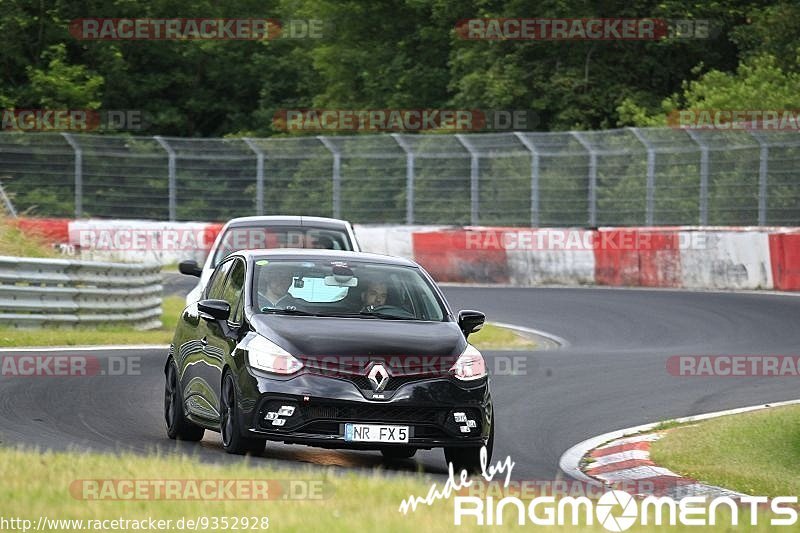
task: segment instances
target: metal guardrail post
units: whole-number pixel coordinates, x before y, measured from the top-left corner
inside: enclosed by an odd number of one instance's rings
[[[463,134],[456,134],[455,137],[470,154],[471,161],[470,164],[470,221],[471,225],[475,226],[479,224],[479,154],[473,147]]]
[[[164,148],[168,155],[168,193],[169,221],[176,221],[176,154],[175,152],[165,139],[160,136],[155,136],[154,139]]]
[[[415,155],[411,147],[400,134],[393,133],[392,137],[404,151],[406,155],[406,224],[411,225],[414,223],[414,186],[415,178]]]
[[[264,153],[262,149],[256,145],[254,141],[250,138],[244,138],[242,139],[255,154],[257,159],[256,180],[256,211],[257,215],[264,215]]]
[[[760,132],[750,131],[751,136],[755,138],[760,147],[759,168],[758,224],[760,226],[765,226],[767,223],[767,200],[768,190],[767,188],[768,172],[769,145]]]
[[[638,128],[631,127],[627,129],[632,132],[645,147],[647,152],[646,198],[646,210],[645,217],[647,226],[652,226],[654,223],[654,204],[655,182],[655,172],[656,152],[651,142],[640,132]]]
[[[539,207],[539,181],[540,155],[533,142],[520,132],[513,132],[518,139],[528,150],[531,154],[531,194],[530,199],[531,221],[531,227],[538,227],[540,222]]]
[[[10,199],[3,188],[1,181],[0,184],[0,199],[2,199],[5,208],[9,215],[13,218],[17,218],[17,213]]]
[[[597,153],[582,133],[573,131],[571,134],[587,151],[589,155],[588,182],[588,225],[594,228],[597,224]]]
[[[708,192],[709,170],[709,148],[707,144],[698,133],[688,128],[686,132],[700,148],[700,182],[699,205],[699,225],[708,225]]]
[[[332,180],[332,202],[333,218],[341,218],[340,193],[341,195],[341,154],[337,147],[328,139],[323,136],[318,136],[317,138],[331,153],[333,157]]]
[[[82,206],[83,186],[82,157],[82,149],[78,143],[74,138],[72,134],[66,133],[62,133],[62,135],[74,151],[74,206],[75,218],[81,218],[83,210]]]

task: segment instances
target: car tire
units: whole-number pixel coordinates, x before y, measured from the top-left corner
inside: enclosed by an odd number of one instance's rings
[[[480,452],[482,447],[445,447],[444,450],[445,459],[448,464],[453,463],[453,470],[456,475],[462,470],[466,470],[469,474],[476,474],[481,472]],[[492,414],[492,423],[490,430],[489,438],[486,444],[486,449],[487,453],[486,464],[490,463],[492,457],[494,436],[494,417]]]
[[[228,453],[238,455],[250,454],[259,455],[264,451],[267,439],[250,438],[243,436],[239,422],[235,382],[231,373],[226,373],[222,382],[220,402],[220,430],[224,450]]]
[[[408,459],[412,457],[416,454],[417,450],[416,448],[404,446],[397,447],[384,448],[380,450],[384,458],[388,460],[393,460]]]
[[[170,439],[188,441],[199,441],[204,437],[205,428],[196,425],[186,419],[184,409],[183,397],[178,378],[178,371],[174,360],[170,359],[167,367],[165,379],[164,414],[166,424],[167,434]]]

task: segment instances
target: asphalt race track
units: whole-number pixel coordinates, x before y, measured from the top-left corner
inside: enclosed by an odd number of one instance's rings
[[[560,349],[536,352],[506,352],[507,356],[524,356],[525,374],[494,376],[493,389],[497,419],[495,459],[510,455],[516,463],[513,479],[552,479],[558,475],[558,458],[570,446],[596,434],[658,420],[800,397],[798,377],[707,378],[670,376],[665,363],[670,355],[754,354],[797,354],[800,343],[800,298],[792,295],[580,288],[444,288],[453,309],[470,308],[485,311],[490,320],[535,328],[564,337],[570,344]],[[218,434],[208,432],[200,444],[175,443],[166,438],[162,415],[164,350],[130,350],[122,352],[88,352],[96,357],[121,356],[141,358],[141,375],[78,377],[0,377],[0,440],[4,446],[21,443],[42,449],[118,451],[195,453],[203,461],[228,462],[244,460],[222,452]],[[359,469],[384,465],[378,452],[334,451],[269,443],[264,457],[249,460],[278,466],[331,465]],[[445,473],[442,450],[419,452],[415,458],[384,466],[388,470],[415,471],[421,466],[427,473]],[[173,293],[189,290],[184,281],[165,284]],[[490,369],[498,353],[487,352]]]

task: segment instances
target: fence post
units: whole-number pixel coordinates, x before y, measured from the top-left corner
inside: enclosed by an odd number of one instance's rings
[[[526,148],[531,154],[531,194],[530,199],[531,221],[531,227],[538,227],[540,222],[539,205],[539,180],[540,154],[531,140],[526,137],[520,132],[513,132],[518,139]]]
[[[647,152],[647,165],[646,188],[646,225],[651,227],[654,223],[654,204],[655,182],[655,172],[656,152],[651,142],[640,132],[638,128],[630,127],[629,129],[645,147]]]
[[[588,182],[588,226],[593,227],[597,226],[597,153],[581,132],[570,132],[587,151],[589,155]]]
[[[169,221],[176,221],[176,154],[175,152],[165,139],[160,136],[155,136],[154,139],[164,148],[168,155],[168,191]]]
[[[769,146],[766,140],[762,137],[761,133],[751,130],[750,133],[756,140],[759,144],[760,148],[759,169],[759,186],[758,209],[758,226],[765,226],[767,222],[767,191]]]
[[[414,222],[414,193],[415,171],[415,156],[411,147],[400,134],[392,133],[392,137],[404,151],[406,155],[406,224],[411,226]]]
[[[264,204],[263,200],[264,190],[264,153],[262,149],[253,142],[252,138],[243,138],[243,140],[256,155],[257,160],[256,179],[256,215],[264,215]]]
[[[707,144],[697,132],[687,128],[686,132],[700,148],[700,186],[699,209],[699,221],[700,225],[708,225],[708,192],[709,158],[709,149]]]
[[[337,147],[328,139],[323,136],[318,136],[317,139],[333,154],[332,199],[333,218],[341,218],[340,198],[341,186],[341,154]]]
[[[5,209],[9,215],[13,218],[17,218],[17,214],[16,210],[13,205],[13,204],[3,188],[1,181],[0,184],[0,199],[2,199]]]
[[[463,134],[456,134],[455,137],[470,154],[471,159],[470,168],[470,224],[476,227],[479,223],[479,154],[473,147]]]
[[[63,138],[67,141],[74,151],[74,206],[75,218],[80,218],[83,212],[82,205],[83,184],[82,167],[82,149],[79,144],[74,138],[72,134],[66,133],[62,133]]]

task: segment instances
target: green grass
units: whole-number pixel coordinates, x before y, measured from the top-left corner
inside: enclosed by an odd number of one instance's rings
[[[163,299],[162,312],[162,326],[157,329],[142,331],[137,330],[130,326],[118,325],[80,326],[72,328],[47,327],[32,329],[21,329],[5,326],[0,326],[0,347],[47,346],[69,346],[92,345],[121,344],[168,344],[172,340],[177,322],[185,302],[184,297],[170,296]]]
[[[752,495],[775,496],[800,495],[800,406],[788,406],[749,413],[726,416],[672,429],[660,440],[655,442],[651,449],[652,458],[657,464],[694,479]]]
[[[184,308],[184,298],[176,296],[164,297],[162,309],[162,327],[153,330],[139,331],[129,326],[117,325],[82,326],[71,328],[48,327],[32,329],[21,329],[0,325],[0,347],[101,345],[108,344],[167,344],[171,341],[181,312]],[[480,349],[532,349],[536,347],[536,343],[511,330],[487,324],[481,331],[470,336],[470,342]]]
[[[536,342],[520,334],[513,330],[491,324],[485,324],[481,330],[469,336],[469,342],[480,350],[520,350],[535,349],[537,345]]]
[[[25,233],[3,217],[0,217],[0,255],[7,256],[11,256],[41,258],[64,258],[58,252],[43,239],[31,234]]]
[[[352,531],[355,524],[364,531],[441,530],[451,521],[449,509],[443,504],[420,510],[412,516],[404,516],[397,511],[400,502],[410,494],[426,494],[427,485],[417,478],[403,477],[387,482],[378,476],[349,474],[333,477],[323,471],[301,468],[296,470],[280,469],[244,464],[221,466],[209,465],[187,455],[166,458],[128,455],[117,456],[68,453],[50,453],[40,454],[0,448],[0,516],[29,518],[36,522],[40,515],[55,518],[89,519],[140,518],[172,519],[205,517],[269,517],[271,531]],[[74,498],[69,489],[74,480],[124,479],[155,480],[171,479],[321,480],[325,498],[307,501],[244,501],[240,500],[208,501],[143,500],[137,501],[89,501]]]
[[[406,515],[398,511],[400,502],[412,495],[425,497],[433,481],[423,474],[384,476],[378,469],[371,474],[303,467],[275,469],[264,459],[226,465],[215,465],[202,462],[186,453],[167,456],[113,455],[81,453],[40,453],[0,447],[0,517],[32,520],[35,527],[40,515],[55,519],[80,519],[84,520],[135,519],[177,520],[181,518],[269,517],[269,531],[304,531],[347,532],[356,530],[386,532],[487,531],[469,519],[461,527],[453,527],[453,498],[419,506],[417,510]],[[307,480],[321,486],[322,499],[298,500],[240,500],[224,499],[212,501],[163,499],[115,500],[85,500],[79,488],[83,480],[231,480]],[[490,526],[490,530],[502,529],[519,531],[513,504],[505,507],[503,526]],[[750,528],[748,514],[743,512],[738,530],[769,531],[769,523],[762,514],[758,528]],[[595,522],[591,527],[547,526],[545,531],[607,531]],[[635,525],[631,531],[663,531],[664,527]],[[674,526],[669,531],[697,531],[696,527]],[[724,510],[719,518],[719,525],[731,523]],[[528,520],[526,529],[537,528]],[[63,526],[60,531],[72,531]]]

